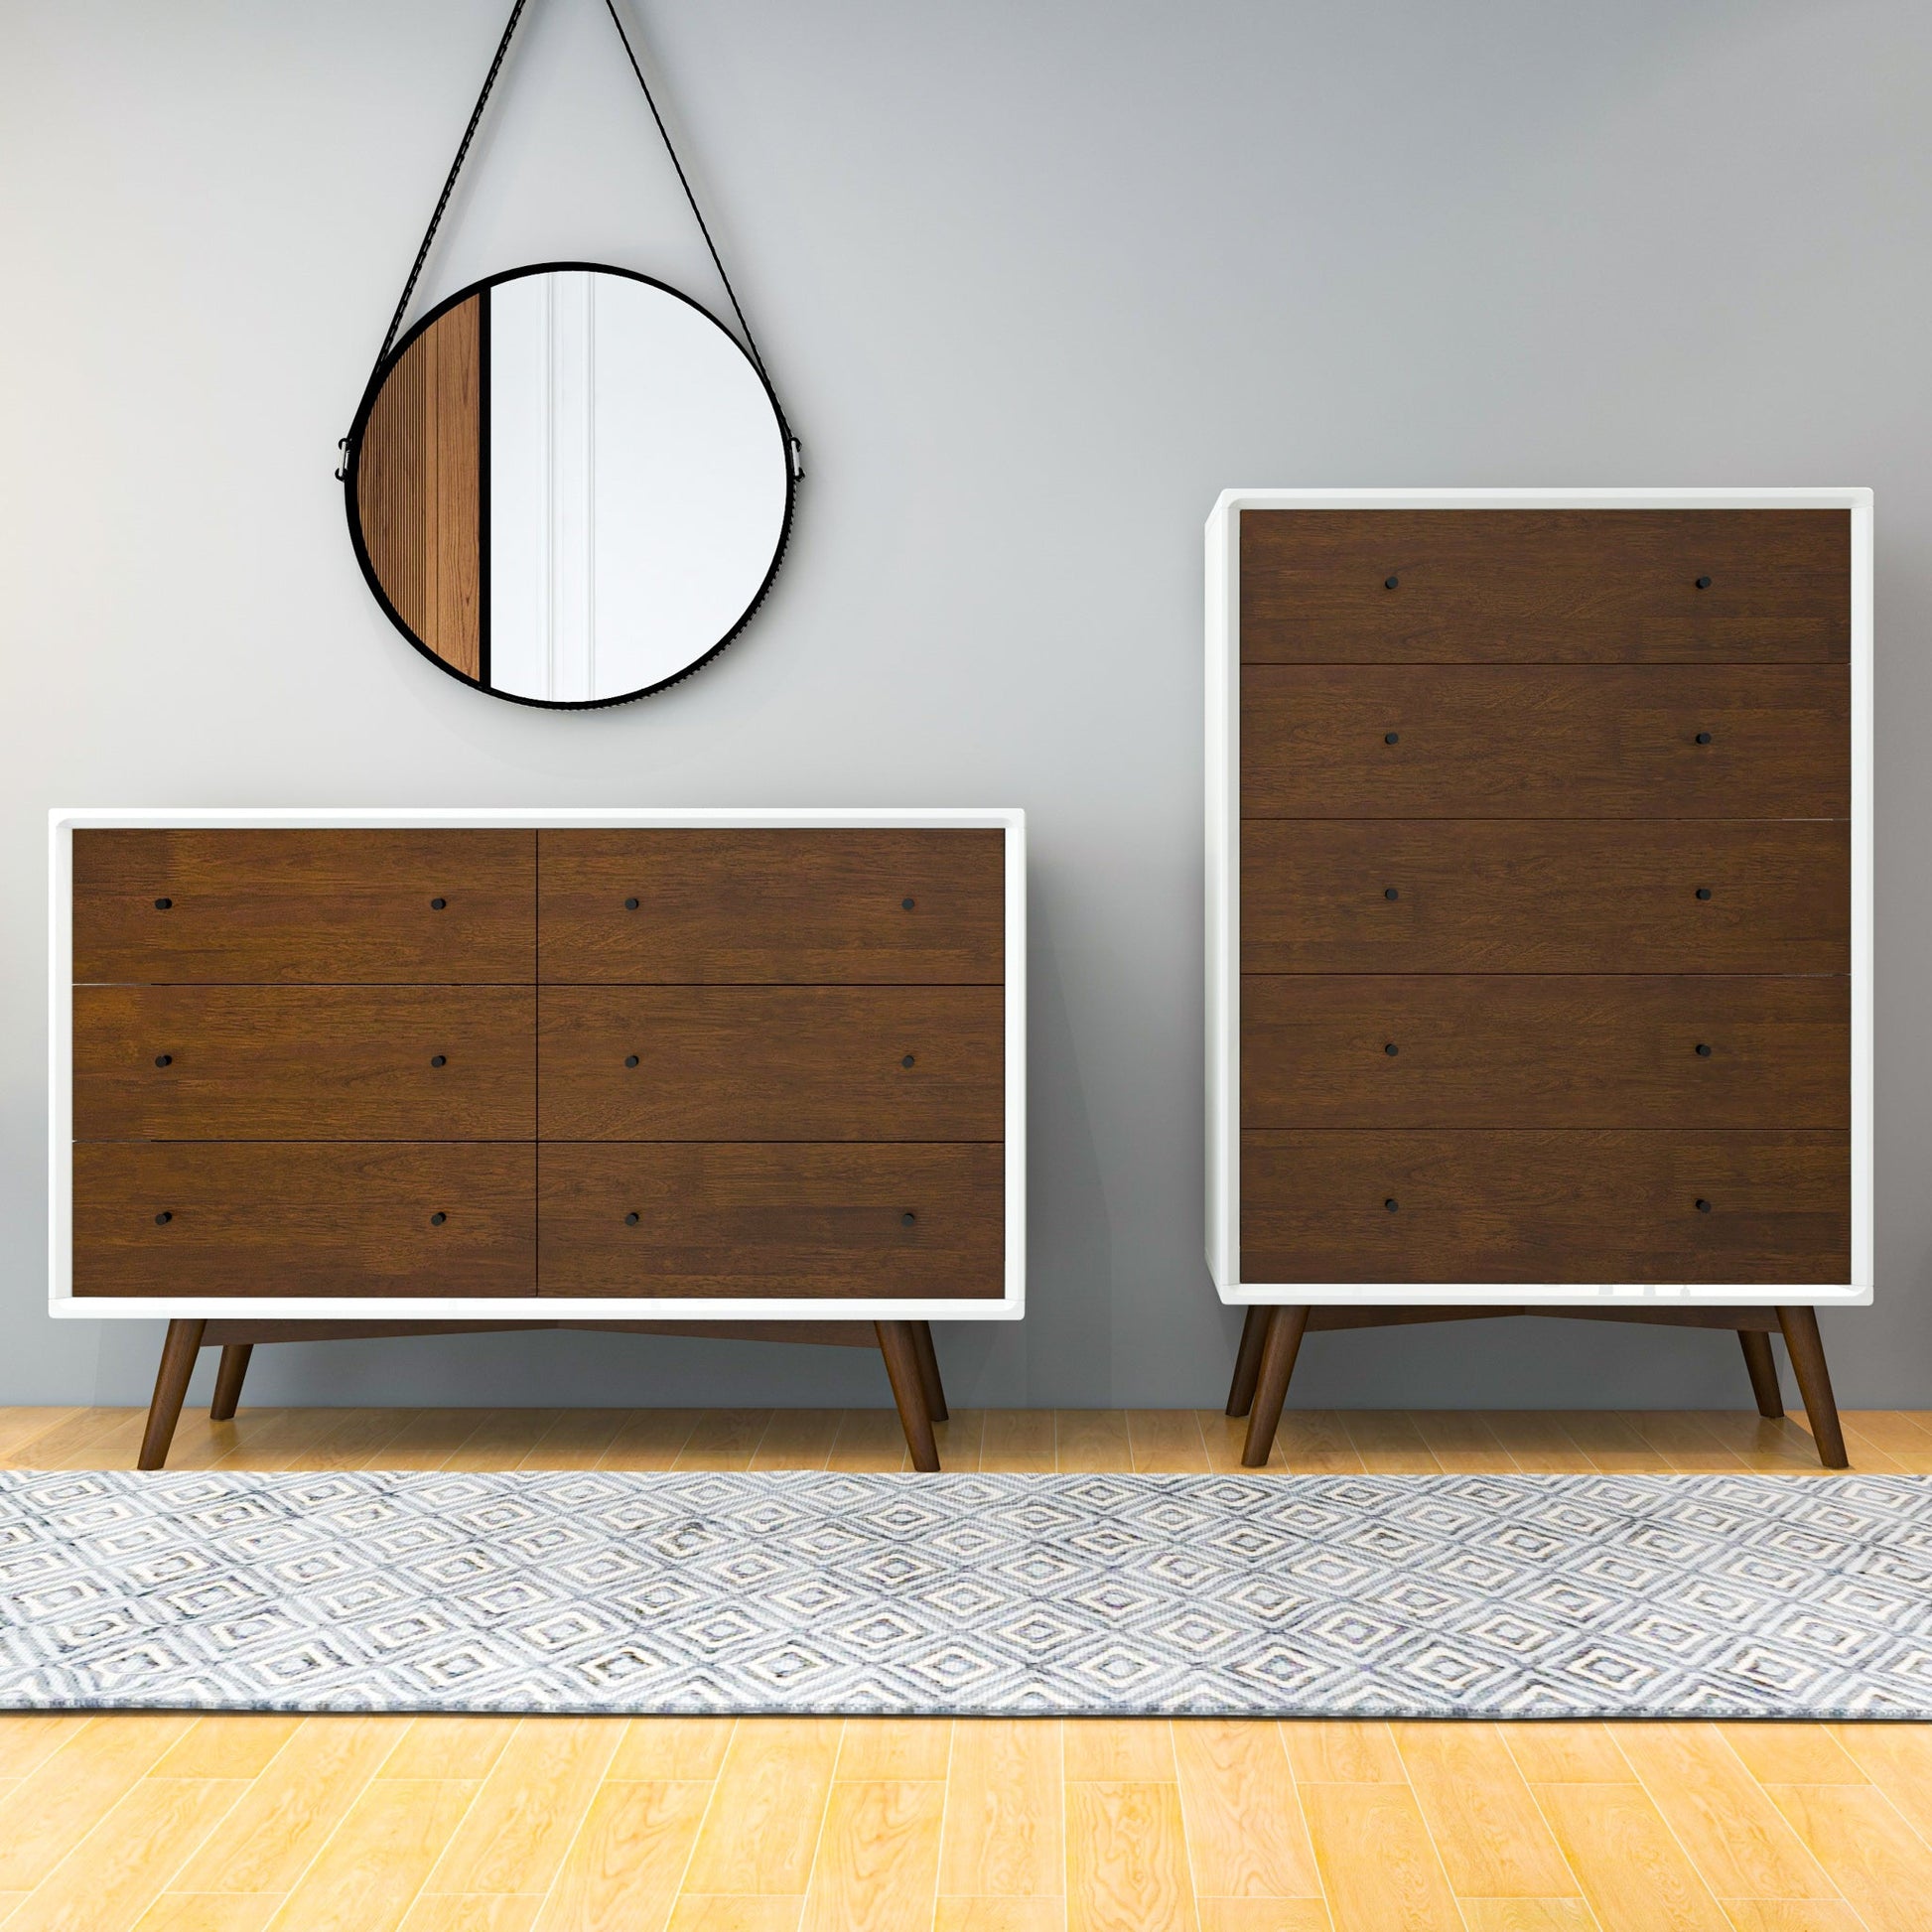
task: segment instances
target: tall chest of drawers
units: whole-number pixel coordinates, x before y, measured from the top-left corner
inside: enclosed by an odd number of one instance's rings
[[[53,815],[53,1313],[163,1316],[239,1336],[248,1322],[332,1324],[634,1325],[778,1323],[825,1340],[893,1331],[933,1319],[1016,1318],[1024,1310],[1024,822],[1019,812],[69,813]]]
[[[1738,1323],[1757,1385],[1774,1309],[1815,1336],[1814,1307],[1868,1302],[1871,1292],[1869,492],[1831,490],[1229,492],[1208,524],[1208,1260],[1222,1299],[1326,1327],[1497,1308]],[[1249,1321],[1249,1386],[1272,1316]]]

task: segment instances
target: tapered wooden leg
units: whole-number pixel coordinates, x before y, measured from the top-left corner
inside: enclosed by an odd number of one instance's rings
[[[1737,1332],[1759,1414],[1768,1419],[1781,1419],[1784,1413],[1775,1362],[1768,1335],[1761,1331],[1741,1329]]]
[[[910,1324],[928,1416],[934,1424],[950,1420],[930,1327],[926,1321],[917,1321]]]
[[[218,1422],[231,1420],[235,1415],[252,1350],[252,1344],[227,1344],[222,1347],[210,1411],[210,1420]]]
[[[1252,1305],[1247,1309],[1225,1412],[1230,1417],[1240,1417],[1249,1413],[1253,1400],[1272,1309],[1261,1305]]]
[[[1809,1306],[1780,1307],[1776,1311],[1823,1466],[1831,1469],[1850,1466],[1815,1311]]]
[[[144,1471],[164,1466],[199,1352],[207,1321],[198,1319],[173,1319],[169,1323],[137,1466]]]
[[[1264,1467],[1268,1461],[1310,1311],[1306,1306],[1283,1306],[1268,1311],[1270,1317],[1263,1346],[1242,1459],[1244,1467]]]
[[[940,1465],[911,1322],[881,1320],[875,1326],[914,1468],[923,1472],[937,1471]]]

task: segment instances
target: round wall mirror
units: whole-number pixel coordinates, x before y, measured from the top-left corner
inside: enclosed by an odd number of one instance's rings
[[[416,325],[382,364],[356,423],[345,468],[348,521],[360,566],[392,622],[442,669],[487,692],[527,704],[577,709],[627,701],[679,680],[724,647],[753,614],[778,568],[793,505],[793,476],[788,433],[767,382],[736,339],[706,310],[651,278],[605,266],[567,262],[511,270],[459,291]]]

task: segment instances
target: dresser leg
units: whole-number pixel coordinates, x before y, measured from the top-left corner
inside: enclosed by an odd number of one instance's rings
[[[252,1344],[227,1344],[222,1347],[210,1411],[210,1420],[218,1422],[231,1420],[235,1415],[252,1351]]]
[[[1844,1469],[1849,1463],[1815,1311],[1809,1305],[1777,1308],[1776,1311],[1823,1466]]]
[[[935,1472],[940,1467],[913,1329],[913,1322],[881,1320],[875,1327],[915,1470]]]
[[[1737,1333],[1760,1417],[1779,1420],[1784,1414],[1774,1356],[1768,1335],[1761,1331],[1739,1329]]]
[[[1305,1306],[1281,1306],[1268,1311],[1270,1317],[1261,1356],[1251,1414],[1242,1456],[1243,1466],[1261,1468],[1268,1462],[1301,1342],[1308,1323],[1310,1309]]]
[[[164,1466],[207,1325],[202,1319],[173,1319],[169,1323],[137,1466],[144,1471]]]
[[[933,1424],[950,1420],[929,1322],[917,1321],[909,1323],[928,1415]]]
[[[1254,1398],[1272,1309],[1262,1305],[1250,1305],[1246,1312],[1225,1412],[1230,1418],[1248,1415]]]

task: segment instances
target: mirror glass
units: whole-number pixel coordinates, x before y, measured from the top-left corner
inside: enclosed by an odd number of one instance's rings
[[[764,378],[733,336],[690,299],[643,276],[595,264],[553,264],[511,271],[461,291],[415,326],[387,359],[359,418],[345,474],[351,534],[365,575],[393,622],[443,669],[496,695],[532,704],[581,708],[636,698],[683,677],[726,644],[755,611],[777,569],[791,513],[793,475],[784,422]]]

